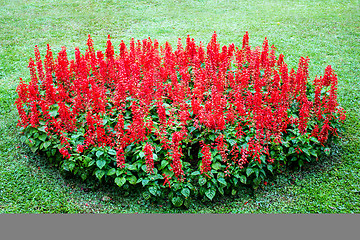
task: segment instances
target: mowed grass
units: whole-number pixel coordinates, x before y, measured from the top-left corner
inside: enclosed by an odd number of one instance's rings
[[[360,213],[360,125],[359,121],[360,115],[360,10],[359,1],[283,1],[279,0],[265,1],[217,1],[211,0],[127,1],[113,0],[63,1],[38,0],[28,1],[18,0],[10,1],[0,0],[0,207],[0,213],[204,213]],[[316,164],[308,165],[300,171],[290,171],[271,180],[268,185],[254,191],[245,188],[235,196],[218,198],[213,202],[194,201],[189,209],[175,209],[166,201],[146,202],[137,191],[125,197],[115,186],[98,186],[92,182],[86,183],[62,175],[43,158],[31,153],[19,142],[19,131],[16,126],[18,116],[14,103],[17,96],[15,90],[20,77],[28,81],[29,75],[27,67],[29,58],[33,56],[33,47],[38,44],[43,57],[48,42],[57,53],[63,45],[68,48],[68,55],[73,58],[75,45],[85,50],[87,35],[91,33],[97,50],[105,50],[107,35],[111,35],[115,47],[123,40],[128,43],[131,38],[142,39],[149,37],[156,39],[163,45],[168,40],[175,49],[178,37],[184,39],[188,34],[196,40],[207,44],[215,30],[221,44],[241,45],[242,37],[247,30],[250,34],[250,45],[255,46],[261,45],[266,36],[277,49],[277,54],[283,53],[289,66],[296,67],[300,56],[310,56],[310,78],[321,75],[327,65],[332,65],[338,75],[339,83],[339,102],[348,112],[341,141],[333,145],[330,157],[325,157]]]

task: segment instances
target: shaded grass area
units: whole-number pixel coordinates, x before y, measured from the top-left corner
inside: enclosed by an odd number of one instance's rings
[[[0,213],[203,213],[360,213],[360,158],[359,154],[360,144],[359,102],[360,96],[360,7],[358,1],[282,1],[278,0],[266,1],[208,1],[204,0],[192,1],[124,1],[116,0],[60,1],[42,0],[26,1],[20,0],[10,1],[0,0],[0,135]],[[123,39],[127,44],[131,38],[140,39],[150,37],[158,40],[162,44],[168,41],[175,47],[178,37],[183,39],[189,34],[198,42],[208,43],[214,30],[221,44],[235,43],[239,47],[245,30],[250,32],[250,44],[254,46],[261,45],[265,37],[278,48],[277,54],[283,53],[290,67],[296,67],[300,56],[310,56],[310,77],[323,74],[325,67],[330,64],[335,69],[339,79],[339,102],[347,111],[347,119],[343,126],[345,130],[339,143],[333,146],[331,156],[297,171],[290,171],[276,177],[265,186],[255,191],[244,188],[235,196],[219,198],[214,202],[193,201],[189,209],[175,209],[167,202],[146,202],[137,191],[126,196],[114,186],[98,186],[91,182],[83,183],[79,180],[63,176],[43,158],[29,152],[19,141],[19,132],[16,126],[18,114],[13,104],[16,98],[15,90],[20,77],[29,80],[28,59],[33,56],[33,47],[38,44],[41,54],[45,53],[46,44],[49,43],[56,52],[64,45],[68,48],[68,55],[73,58],[74,47],[78,46],[84,51],[88,33],[92,35],[96,50],[104,50],[107,34],[111,35],[115,47]]]

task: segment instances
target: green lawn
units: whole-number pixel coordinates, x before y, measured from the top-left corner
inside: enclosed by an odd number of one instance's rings
[[[113,0],[63,1],[39,0],[28,1],[20,0],[9,1],[0,0],[0,206],[0,213],[170,213],[174,212],[183,213],[360,213],[360,121],[360,90],[360,1],[287,1],[275,0],[269,1],[209,0],[129,1]],[[17,96],[15,90],[20,77],[29,80],[29,75],[27,67],[29,58],[34,56],[33,46],[38,45],[43,56],[48,42],[57,53],[63,45],[69,49],[68,54],[72,56],[75,45],[84,49],[88,34],[92,35],[97,50],[103,50],[109,33],[115,47],[124,39],[127,44],[131,38],[140,39],[150,37],[158,40],[162,44],[168,41],[175,47],[178,37],[183,39],[189,34],[197,41],[208,42],[215,30],[218,34],[218,38],[221,44],[233,43],[240,47],[244,32],[249,30],[251,46],[261,45],[266,36],[277,48],[277,54],[283,53],[290,67],[296,67],[300,56],[310,56],[310,78],[323,74],[326,66],[331,65],[338,75],[339,83],[339,103],[347,110],[347,119],[343,126],[345,131],[340,142],[333,146],[330,157],[296,172],[291,172],[277,177],[265,187],[254,192],[245,189],[234,196],[219,199],[214,203],[195,201],[189,209],[176,209],[166,202],[149,203],[143,200],[137,192],[125,197],[114,187],[109,186],[95,187],[90,183],[85,184],[78,180],[64,177],[44,159],[30,153],[19,141],[19,132],[16,126],[18,116],[17,111],[13,104]]]

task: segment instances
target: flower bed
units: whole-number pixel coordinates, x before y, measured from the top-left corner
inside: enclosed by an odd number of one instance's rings
[[[39,50],[35,46],[35,61],[31,58],[29,64],[31,79],[27,85],[22,79],[17,89],[18,97],[16,104],[20,116],[19,125],[23,131],[22,139],[35,151],[45,152],[49,159],[65,170],[80,176],[84,179],[94,175],[101,181],[113,181],[120,187],[129,191],[135,187],[144,187],[143,198],[157,197],[168,198],[176,206],[189,205],[191,198],[202,196],[211,200],[218,194],[235,194],[238,187],[246,183],[256,188],[271,174],[282,166],[295,165],[301,166],[305,163],[317,160],[320,154],[330,152],[326,145],[331,137],[337,136],[340,122],[345,120],[345,111],[337,104],[337,76],[329,65],[323,75],[310,82],[308,75],[308,58],[301,58],[297,70],[289,70],[282,54],[277,59],[274,46],[270,47],[266,38],[262,47],[250,48],[248,33],[244,35],[242,47],[237,49],[233,44],[220,47],[215,33],[206,48],[188,37],[184,47],[179,39],[175,52],[168,43],[161,47],[156,40],[130,41],[129,49],[122,41],[119,47],[120,53],[116,56],[109,36],[105,53],[95,50],[90,35],[87,44],[88,48],[84,54],[75,48],[75,60],[68,60],[66,48],[62,48],[55,59],[48,44],[45,60],[41,60]]]

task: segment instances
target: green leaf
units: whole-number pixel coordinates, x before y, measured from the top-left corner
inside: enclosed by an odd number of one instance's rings
[[[312,142],[320,143],[317,138],[314,137],[310,137],[310,140],[314,141]]]
[[[289,154],[291,154],[295,152],[294,148],[292,147],[290,147],[289,150]]]
[[[119,176],[124,173],[124,169],[122,168],[123,169],[118,168],[116,171],[116,175]]]
[[[196,128],[193,126],[192,125],[189,129],[189,132],[192,133]]]
[[[107,161],[101,159],[96,161],[96,165],[101,169],[105,166],[106,162]]]
[[[246,171],[246,175],[249,176],[253,173],[254,173],[254,170],[251,168],[247,168]]]
[[[126,181],[125,177],[116,177],[115,179],[115,183],[120,187],[122,187],[126,182]]]
[[[175,207],[180,207],[183,203],[183,199],[180,197],[174,197],[173,199],[172,197],[172,202]]]
[[[44,133],[40,135],[39,138],[42,142],[45,142],[47,136],[46,133]]]
[[[51,110],[50,112],[49,110],[49,115],[53,117],[57,117],[55,116],[59,113],[58,112],[57,110]]]
[[[235,186],[236,184],[237,186],[238,180],[237,178],[236,178],[231,179],[233,180]]]
[[[265,155],[261,155],[260,158],[260,159],[262,163],[266,163],[266,159]]]
[[[137,170],[136,165],[132,164],[130,165],[128,165],[128,169],[132,171],[136,171]]]
[[[215,160],[222,161],[222,156],[220,155],[216,155],[214,158],[214,162]],[[221,164],[220,163],[220,165],[221,165]]]
[[[273,166],[269,164],[267,165],[267,169],[271,172],[273,172]]]
[[[223,187],[219,187],[218,190],[222,196],[223,194],[224,196],[224,191]]]
[[[76,140],[81,136],[83,135],[80,134],[75,134],[77,135],[73,135],[72,134],[71,139]]]
[[[145,191],[144,193],[143,191],[143,196],[145,200],[147,200],[151,198],[151,194],[150,196],[149,192]]]
[[[158,152],[162,149],[160,146],[156,146],[155,151]]]
[[[149,187],[149,191],[152,195],[156,196],[157,194],[156,188],[152,186],[153,187]]]
[[[257,178],[259,175],[259,169],[257,168],[255,168],[254,171],[256,175]]]
[[[33,146],[30,148],[33,153],[35,153],[38,149],[38,147],[37,146]]]
[[[200,175],[200,171],[195,171],[190,174],[192,176]]]
[[[56,149],[52,149],[51,152],[52,156],[54,156],[55,155],[57,150]]]
[[[69,171],[73,171],[74,167],[75,167],[75,163],[74,162],[70,162],[68,165],[68,167]]]
[[[205,184],[206,184],[207,181],[206,178],[205,178],[201,176],[199,179],[199,185],[202,186]]]
[[[97,150],[96,155],[98,158],[102,155],[103,155],[104,152],[102,151],[98,151]]]
[[[87,166],[89,167],[93,165],[94,165],[95,161],[96,160],[93,160],[89,161],[89,162]]]
[[[254,179],[253,182],[255,186],[258,186],[260,184],[261,180],[261,179],[257,177],[257,178]]]
[[[153,178],[155,179],[153,180],[163,179],[163,176],[159,174],[156,174]],[[155,168],[154,167],[154,169],[155,169]]]
[[[181,194],[186,198],[188,198],[190,195],[190,190],[188,188],[184,188],[181,190]]]
[[[303,148],[302,151],[306,153],[307,156],[310,156],[310,153],[308,149],[307,148]]]
[[[45,130],[45,126],[41,126],[43,127],[39,127],[38,130],[42,132],[47,132]]]
[[[236,195],[237,191],[234,189],[232,189],[231,195],[234,196]]]
[[[43,143],[45,144],[43,145],[46,150],[50,145],[52,143],[49,141]]]
[[[161,163],[160,170],[167,166],[169,164],[167,160],[162,160]]]
[[[113,149],[109,149],[108,153],[111,155],[116,155],[116,151]]]
[[[153,168],[153,174],[155,174],[155,176],[158,172],[157,168]]]
[[[115,174],[116,173],[116,169],[114,168],[112,168],[108,170],[107,175],[110,176]]]
[[[246,184],[246,180],[247,180],[246,176],[242,175],[240,177],[240,182],[244,184]]]
[[[213,141],[215,141],[215,134],[212,134],[208,137]]]
[[[217,162],[216,162],[212,164],[212,169],[219,170],[221,167],[221,163]]]
[[[127,179],[129,183],[133,185],[136,184],[137,180],[137,178],[133,175],[131,176],[129,176],[125,179]]]
[[[190,206],[191,201],[190,200],[188,197],[187,199],[185,199],[184,203],[183,203],[186,208],[189,208]]]
[[[149,183],[149,180],[147,179],[143,179],[142,181],[142,185],[145,186]]]
[[[180,189],[181,187],[179,182],[175,182],[175,184],[174,182],[172,186],[174,191],[176,191]]]
[[[87,177],[87,173],[83,173],[82,172],[81,177],[84,182],[85,180],[88,176]]]
[[[298,162],[300,168],[301,167],[303,166],[303,160],[300,159]]]
[[[227,140],[230,144],[232,147],[236,142],[236,141],[232,139],[228,139],[230,140]]]
[[[125,152],[130,152],[133,145],[132,143],[131,145],[127,146],[125,150]]]
[[[99,180],[104,176],[105,172],[104,170],[97,169],[95,173],[96,176]]]
[[[205,193],[206,197],[208,197],[211,201],[213,199],[216,193],[216,190],[214,188],[210,188],[206,190]]]
[[[157,154],[153,153],[153,159],[155,162],[158,158]]]
[[[311,149],[311,153],[310,151],[311,155],[312,155],[316,157],[318,157],[317,153],[315,149]]]
[[[174,172],[168,169],[165,169],[161,172],[164,174],[169,176],[170,179],[173,175],[174,177]]]
[[[140,158],[144,158],[145,157],[145,153],[142,151],[141,150],[139,154]]]
[[[147,172],[147,166],[145,164],[141,166],[141,169],[145,172]]]
[[[225,186],[227,185],[227,183],[225,179],[224,178],[220,178],[218,179],[217,179],[219,183],[220,183]]]

